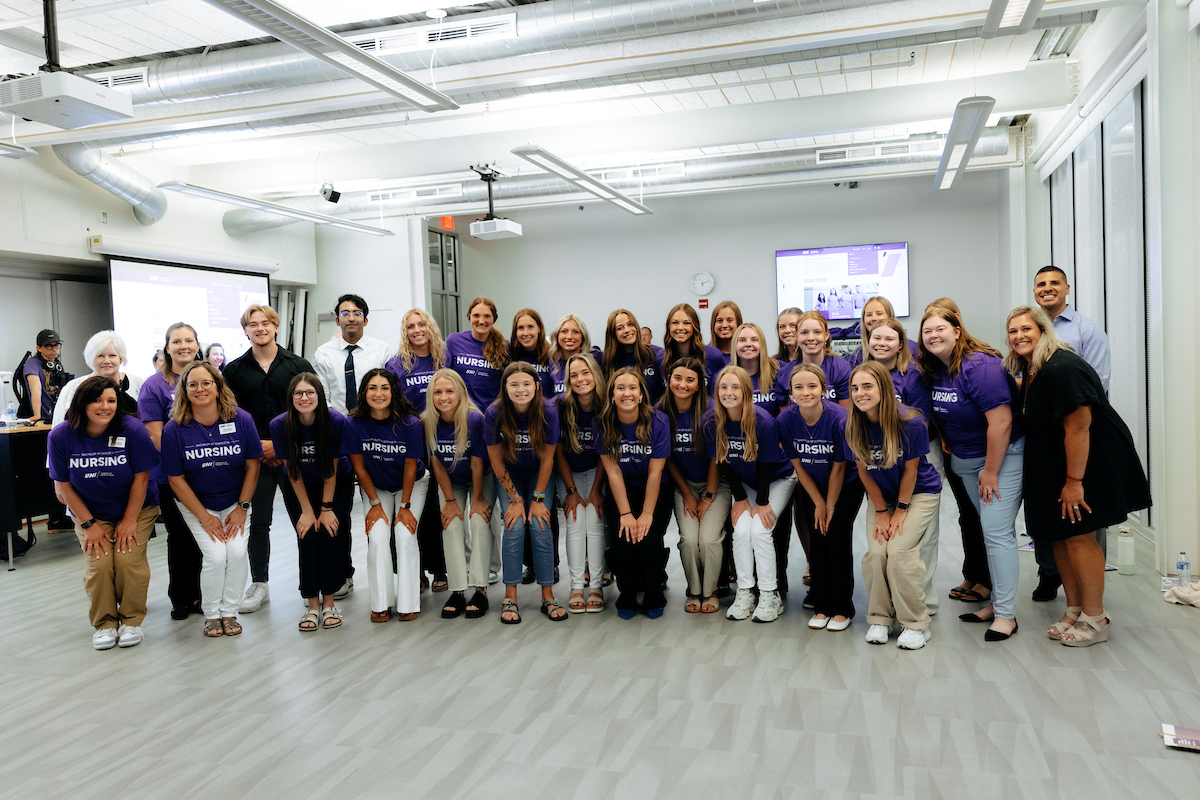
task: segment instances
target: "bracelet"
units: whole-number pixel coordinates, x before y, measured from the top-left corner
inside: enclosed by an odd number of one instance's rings
[[[623,516],[622,517],[627,515],[629,516],[633,516],[632,512],[624,512],[619,515],[619,516]]]
[[[382,500],[377,497],[376,499],[370,501],[371,506],[377,506],[381,505],[381,501]]]
[[[575,487],[568,487],[565,493],[569,496],[576,493],[576,491],[577,491]]]
[[[331,501],[329,502],[321,502],[321,510],[332,510],[335,504]]]
[[[533,502],[545,502],[545,492],[534,492],[532,495]]]
[[[878,514],[883,514],[887,513],[886,508],[884,509],[875,509],[875,513]]]

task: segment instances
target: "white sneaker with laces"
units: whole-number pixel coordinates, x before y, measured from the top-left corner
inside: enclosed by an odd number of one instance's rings
[[[727,618],[733,620],[743,620],[747,618],[755,611],[756,605],[753,593],[750,589],[739,589],[737,591],[734,602],[727,613]]]
[[[763,592],[758,605],[753,615],[753,622],[767,623],[774,621],[781,615],[781,603],[778,592],[771,592]]]
[[[354,585],[353,578],[347,578],[342,586],[334,593],[334,598],[339,600],[343,599],[353,591]]]
[[[118,638],[118,630],[115,628],[102,628],[95,631],[92,637],[92,641],[94,649],[99,650],[105,650],[113,648],[117,644]]]
[[[488,581],[488,585],[495,585],[500,581],[500,577],[499,573],[495,570],[489,570]]]
[[[901,649],[912,650],[917,650],[922,648],[931,637],[931,632],[928,630],[918,630],[905,628],[900,635],[898,640],[898,644]]]
[[[144,632],[140,626],[121,626],[117,642],[119,647],[124,648],[136,646],[144,640]]]
[[[888,626],[876,624],[870,625],[865,637],[867,642],[873,644],[886,644],[888,637]]]
[[[269,602],[269,591],[268,584],[264,582],[253,582],[247,590],[239,607],[240,613],[251,613],[259,610],[262,605]]]

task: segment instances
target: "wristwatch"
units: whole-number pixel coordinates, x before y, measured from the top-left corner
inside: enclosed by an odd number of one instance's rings
[[[377,506],[381,505],[382,500],[377,497],[376,499],[370,501],[371,506]]]
[[[909,502],[898,501],[895,507],[899,510],[907,511],[911,507]]]
[[[84,530],[86,530],[93,526],[97,521],[95,517],[81,523],[80,527]]]
[[[702,495],[702,499],[712,501],[715,497],[715,493],[706,491]]]
[[[409,503],[402,503],[401,506],[402,508],[407,509],[405,510],[411,509],[411,502],[407,502]]]
[[[252,506],[251,502],[239,502],[237,506],[243,510],[249,511]]]

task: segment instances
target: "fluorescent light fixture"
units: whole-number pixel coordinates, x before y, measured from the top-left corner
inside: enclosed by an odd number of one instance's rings
[[[446,95],[414,79],[334,33],[272,0],[207,0],[210,4],[218,7],[271,36],[294,47],[421,109],[431,112],[459,108],[458,104]]]
[[[264,201],[205,188],[181,182],[172,181],[159,184],[159,188],[191,196],[279,215],[299,220],[332,226],[378,236],[390,236],[394,233],[385,229],[372,227],[330,216]]]
[[[39,154],[34,150],[15,143],[4,142],[0,141],[0,158],[21,159],[35,157]]]
[[[521,158],[559,176],[583,190],[593,194],[635,215],[644,215],[654,213],[650,209],[632,199],[585,172],[536,145],[527,145],[514,148],[511,152]]]
[[[1044,0],[992,0],[981,33],[981,38],[986,39],[1004,35],[1015,35],[1027,33],[1031,30],[1044,4]]]
[[[941,159],[935,177],[933,187],[935,191],[953,188],[964,173],[995,102],[994,98],[983,96],[967,97],[958,103],[945,141]]]

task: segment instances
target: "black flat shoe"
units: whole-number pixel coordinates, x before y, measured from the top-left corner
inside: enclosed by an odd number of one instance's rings
[[[535,570],[531,567],[525,567],[522,573],[522,577],[521,581],[522,585],[530,585],[534,583],[536,579]]]
[[[189,609],[185,608],[173,607],[170,612],[170,617],[174,620],[184,620],[188,618],[189,614]]]
[[[995,617],[983,618],[979,617],[976,613],[970,612],[959,615],[961,621],[973,623],[991,623]]]
[[[1014,619],[1014,629],[1009,633],[1004,633],[990,629],[985,632],[984,638],[985,642],[998,642],[1007,640],[1017,633],[1017,631],[1019,626]]]
[[[1031,599],[1036,602],[1046,602],[1054,600],[1057,596],[1058,588],[1062,585],[1060,576],[1056,573],[1051,575],[1039,573],[1040,580],[1038,585],[1032,593]]]
[[[443,619],[450,619],[455,618],[463,614],[466,608],[466,600],[464,594],[456,591],[451,593],[442,610],[441,615]]]
[[[469,619],[475,619],[483,617],[489,611],[489,604],[487,596],[477,589],[467,605],[475,607],[465,609],[465,617]]]

